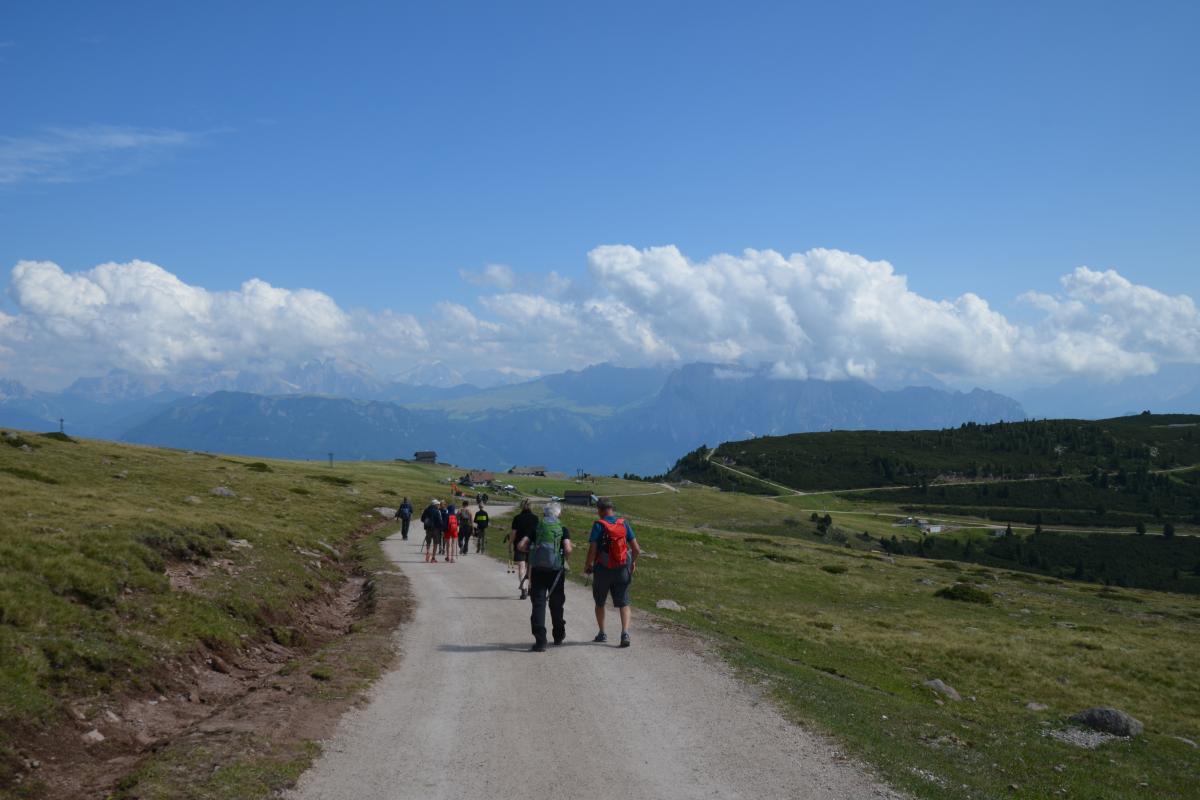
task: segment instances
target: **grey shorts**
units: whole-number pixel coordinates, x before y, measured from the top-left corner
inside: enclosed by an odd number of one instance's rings
[[[614,607],[621,608],[629,605],[629,587],[631,579],[630,571],[628,566],[615,569],[595,566],[593,572],[593,597],[597,608],[606,605],[607,598],[611,595]]]

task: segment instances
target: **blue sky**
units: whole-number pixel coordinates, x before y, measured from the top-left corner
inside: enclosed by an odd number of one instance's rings
[[[325,292],[343,308],[418,313],[453,297],[477,311],[481,287],[460,279],[459,271],[508,264],[535,287],[550,269],[577,282],[589,282],[588,253],[600,244],[673,245],[696,262],[749,248],[794,253],[829,247],[892,263],[914,292],[937,301],[973,292],[1017,320],[1032,312],[1014,300],[1025,291],[1058,292],[1060,277],[1085,264],[1170,295],[1197,293],[1200,234],[1200,49],[1196,45],[1200,6],[1194,3],[516,3],[49,3],[6,3],[0,19],[0,264],[6,272],[22,259],[52,261],[68,272],[140,258],[210,291],[234,290],[249,278]]]

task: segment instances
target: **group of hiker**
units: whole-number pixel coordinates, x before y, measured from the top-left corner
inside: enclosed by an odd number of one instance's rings
[[[476,553],[482,552],[486,544],[486,533],[490,523],[490,517],[485,507],[485,502],[481,496],[477,501],[477,510],[472,513],[468,502],[457,508],[453,502],[433,498],[418,519],[424,526],[425,536],[422,547],[426,563],[437,563],[440,555],[449,563],[454,563],[459,555],[468,555],[471,537],[475,537]],[[407,541],[413,511],[410,501],[405,497],[397,513],[402,525],[401,531],[403,540]]]
[[[520,597],[531,599],[531,631],[535,640],[531,650],[541,652],[546,651],[548,641],[545,620],[547,604],[551,615],[551,642],[560,646],[565,639],[565,575],[573,549],[570,532],[560,521],[561,507],[557,501],[543,505],[541,519],[533,512],[529,500],[524,500],[504,541],[511,543],[513,565],[518,577]],[[629,590],[641,549],[632,528],[624,518],[616,517],[612,500],[600,498],[597,504],[598,517],[591,525],[583,573],[591,577],[597,632],[592,642],[606,643],[606,606],[610,597],[619,615],[621,629],[619,647],[631,646],[630,625]]]
[[[508,572],[517,576],[520,600],[531,599],[531,631],[534,637],[533,652],[544,652],[549,642],[560,646],[566,638],[564,581],[573,549],[570,531],[561,521],[562,506],[554,500],[545,504],[538,515],[527,498],[521,504],[504,539],[509,557]],[[591,579],[597,632],[592,642],[607,643],[606,606],[610,598],[620,617],[620,647],[631,646],[629,590],[641,549],[630,523],[616,515],[612,501],[601,497],[597,504],[598,515],[589,532],[588,547],[583,570]],[[484,549],[486,532],[491,522],[482,497],[476,499],[477,509],[472,516],[468,503],[457,509],[452,502],[433,499],[419,517],[426,531],[422,549],[426,563],[437,563],[441,554],[447,563],[455,563],[457,555],[467,554],[470,537],[475,536],[477,553]],[[398,513],[402,523],[402,536],[406,541],[412,507],[406,497]],[[549,636],[546,625],[547,606],[551,617]]]

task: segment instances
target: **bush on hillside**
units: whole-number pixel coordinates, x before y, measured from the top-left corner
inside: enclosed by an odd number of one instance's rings
[[[933,595],[946,599],[989,605],[993,602],[991,596],[969,584],[958,583],[938,590]]]

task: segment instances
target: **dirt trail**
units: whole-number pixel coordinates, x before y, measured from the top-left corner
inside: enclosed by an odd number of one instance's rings
[[[486,798],[509,800],[544,797],[620,796],[654,798],[841,798],[900,797],[821,739],[789,723],[751,689],[735,680],[724,665],[704,653],[700,640],[667,631],[635,611],[633,648],[590,643],[595,630],[589,591],[570,583],[567,590],[567,643],[542,654],[530,653],[529,603],[517,600],[516,579],[500,563],[484,555],[469,554],[456,564],[424,564],[417,543],[392,539],[385,544],[387,553],[406,574],[419,604],[412,621],[398,634],[403,655],[399,666],[378,681],[367,706],[347,714],[319,760],[289,796],[294,800]]]

